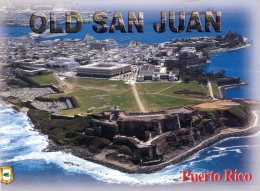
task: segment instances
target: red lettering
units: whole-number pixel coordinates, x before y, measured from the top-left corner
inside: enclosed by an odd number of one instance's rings
[[[244,177],[246,181],[251,181],[252,179],[252,175],[249,173],[245,173],[245,176]]]
[[[186,170],[183,170],[183,174],[182,178],[183,182],[186,182],[188,180],[188,176],[192,175],[191,174],[190,170],[189,172],[188,170],[188,174]]]
[[[229,170],[225,170],[225,181],[234,181],[235,179],[234,178],[234,174],[235,172],[231,170],[227,169]]]

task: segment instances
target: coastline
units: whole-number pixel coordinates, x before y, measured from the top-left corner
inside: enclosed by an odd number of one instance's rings
[[[202,142],[197,146],[193,148],[179,156],[171,160],[164,163],[160,164],[154,169],[153,170],[155,171],[148,171],[151,173],[163,169],[161,168],[165,168],[167,166],[176,164],[182,162],[187,159],[191,156],[198,152],[211,146],[218,142],[222,141],[229,138],[236,137],[248,136],[256,133],[260,131],[260,128],[258,127],[257,126],[259,122],[259,115],[255,112],[257,111],[252,111],[255,117],[255,121],[253,125],[247,128],[242,130],[238,130],[233,132],[220,133]],[[143,170],[147,170],[149,169],[143,168]]]
[[[224,99],[225,97],[225,91],[228,89],[239,87],[243,86],[247,86],[249,84],[245,82],[242,82],[238,84],[232,84],[228,85],[218,86],[218,91],[219,97],[220,99]]]
[[[200,151],[211,146],[216,143],[225,139],[233,137],[245,136],[256,133],[260,129],[255,128],[256,126],[249,127],[245,129],[232,132],[228,132],[216,134],[209,138],[204,139],[197,145],[195,147],[184,150],[180,155],[162,163],[156,165],[148,166],[140,166],[140,168],[130,169],[132,168],[126,168],[122,165],[114,164],[110,162],[93,157],[90,157],[84,150],[79,148],[75,150],[73,146],[59,146],[54,143],[50,138],[48,139],[49,145],[43,152],[59,151],[68,152],[78,157],[88,161],[103,165],[104,166],[124,172],[132,174],[141,173],[149,174],[150,173],[154,173],[170,165],[176,164],[186,160],[191,156]],[[217,87],[221,93],[223,98],[224,93],[226,89],[244,85],[248,85],[243,82],[239,84],[234,84],[222,86]],[[18,111],[27,113],[27,109],[22,109],[24,108],[12,104],[12,109],[13,108]],[[224,50],[224,52],[232,51],[250,46],[250,44],[242,47],[234,48],[235,49]],[[258,116],[254,110],[253,113],[255,117],[255,124],[259,123],[258,122]],[[45,135],[42,131],[36,129],[36,130]],[[11,103],[6,100],[5,103],[11,104]]]
[[[249,47],[252,45],[249,43],[248,43],[245,45],[240,47],[228,49],[229,50],[225,50],[225,52],[228,52],[237,50]]]
[[[194,147],[185,148],[181,151],[177,151],[180,156],[175,156],[169,160],[156,165],[149,166],[136,166],[135,164],[133,168],[127,168],[126,169],[125,165],[120,165],[120,163],[112,163],[108,161],[96,158],[97,157],[92,157],[90,153],[81,148],[68,145],[56,145],[50,137],[48,138],[49,146],[42,151],[46,152],[59,151],[66,152],[70,153],[82,159],[95,163],[123,172],[131,174],[135,174],[142,173],[148,174],[157,172],[170,165],[177,164],[186,160],[198,152],[211,146],[214,144],[227,138],[243,136],[246,136],[254,133],[250,131],[244,129],[236,132],[222,133],[216,134],[212,136],[203,139]],[[243,85],[247,85],[245,82],[240,84],[233,84],[224,86],[220,86],[218,89],[223,92],[222,95],[224,95],[225,89],[239,86]],[[5,103],[11,104],[14,109],[18,111],[27,113],[29,108],[25,109],[22,107],[17,106],[5,100]],[[44,135],[46,135],[41,130],[34,128]],[[135,169],[134,167],[139,167]],[[33,122],[32,123],[34,126]]]
[[[236,51],[237,50],[246,48],[251,46],[253,44],[248,43],[246,44],[245,45],[233,48],[228,48],[230,49],[226,48],[220,48],[210,52],[211,55],[222,53],[227,52]]]
[[[229,138],[236,137],[240,137],[252,135],[260,131],[259,120],[259,116],[256,111],[252,111],[252,115],[253,114],[255,119],[253,124],[248,127],[244,129],[241,129],[227,130],[227,132],[221,132],[209,138],[204,140],[201,142],[196,146],[195,147],[188,150],[178,156],[159,164],[150,166],[140,166],[139,168],[133,169],[126,168],[119,165],[113,164],[107,161],[96,159],[98,158],[85,157],[81,155],[83,154],[75,150],[70,150],[73,148],[60,148],[56,145],[52,145],[52,148],[47,148],[51,151],[64,150],[62,151],[68,152],[68,151],[75,156],[76,156],[85,160],[99,164],[125,173],[132,174],[148,174],[155,173],[167,167],[168,166],[177,164],[182,162],[186,160],[190,157],[199,152],[219,142]]]
[[[71,154],[87,161],[102,165],[107,167],[113,169],[126,173],[131,174],[148,174],[155,173],[163,169],[168,166],[177,164],[182,162],[186,160],[190,157],[199,152],[215,144],[228,138],[246,136],[254,134],[260,131],[259,118],[259,114],[254,110],[250,113],[254,116],[253,122],[250,123],[250,126],[242,129],[230,128],[226,130],[222,130],[218,133],[214,135],[201,140],[195,147],[191,148],[186,148],[181,152],[179,156],[175,156],[175,157],[167,161],[163,162],[159,164],[148,166],[138,166],[134,165],[134,166],[130,168],[126,168],[126,166],[119,163],[111,163],[111,161],[107,161],[91,156],[86,150],[82,148],[77,146],[65,145],[57,145],[48,135],[48,141],[49,145],[42,152],[48,152],[61,151],[67,153],[71,153]],[[27,111],[1,99],[4,103],[10,106],[17,111],[27,113]],[[31,120],[31,118],[27,115],[31,123],[34,127],[34,123]],[[45,135],[41,130],[33,127],[42,134]],[[75,165],[72,161],[71,165]]]

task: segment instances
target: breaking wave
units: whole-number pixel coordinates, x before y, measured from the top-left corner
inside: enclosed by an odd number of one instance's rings
[[[223,147],[216,145],[210,149],[206,149],[199,152],[185,161],[177,165],[169,166],[158,172],[150,174],[128,174],[99,165],[82,159],[71,154],[59,151],[57,152],[43,152],[42,150],[48,146],[48,141],[47,137],[34,130],[33,126],[25,113],[18,112],[14,110],[9,106],[0,103],[0,149],[1,154],[0,163],[17,163],[26,161],[26,165],[35,164],[33,161],[40,161],[47,165],[52,163],[60,167],[64,170],[64,174],[69,173],[74,173],[85,174],[90,176],[97,180],[109,183],[116,183],[137,184],[141,185],[148,184],[164,184],[181,183],[182,171],[184,170],[191,170],[194,172],[207,172],[210,168],[205,168],[205,166],[210,166],[211,161],[223,157],[233,153],[241,154],[244,149],[251,147],[250,145]]]

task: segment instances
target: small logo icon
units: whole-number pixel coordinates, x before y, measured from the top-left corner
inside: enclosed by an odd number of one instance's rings
[[[8,184],[12,183],[14,179],[13,171],[13,167],[9,166],[2,166],[4,167],[0,167],[0,179],[1,183]]]

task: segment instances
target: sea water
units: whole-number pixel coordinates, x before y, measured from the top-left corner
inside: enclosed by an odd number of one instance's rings
[[[166,167],[158,172],[150,174],[130,174],[124,173],[90,162],[84,160],[70,154],[61,151],[53,152],[42,152],[48,145],[48,138],[35,130],[26,113],[18,112],[7,105],[1,102],[0,107],[0,148],[1,156],[0,161],[1,165],[12,165],[15,170],[15,183],[23,182],[29,179],[33,182],[47,182],[58,183],[67,179],[78,181],[82,181],[87,184],[89,182],[96,183],[100,182],[116,184],[145,185],[158,184],[162,185],[167,184],[174,184],[181,183],[182,173],[183,170],[189,170],[193,172],[208,172],[212,171],[219,172],[223,172],[225,168],[234,169],[241,171],[250,171],[250,165],[246,162],[251,154],[252,149],[256,149],[260,152],[260,144],[252,144],[252,139],[258,139],[258,136],[234,138],[227,139],[199,152],[185,161],[179,164]]]

